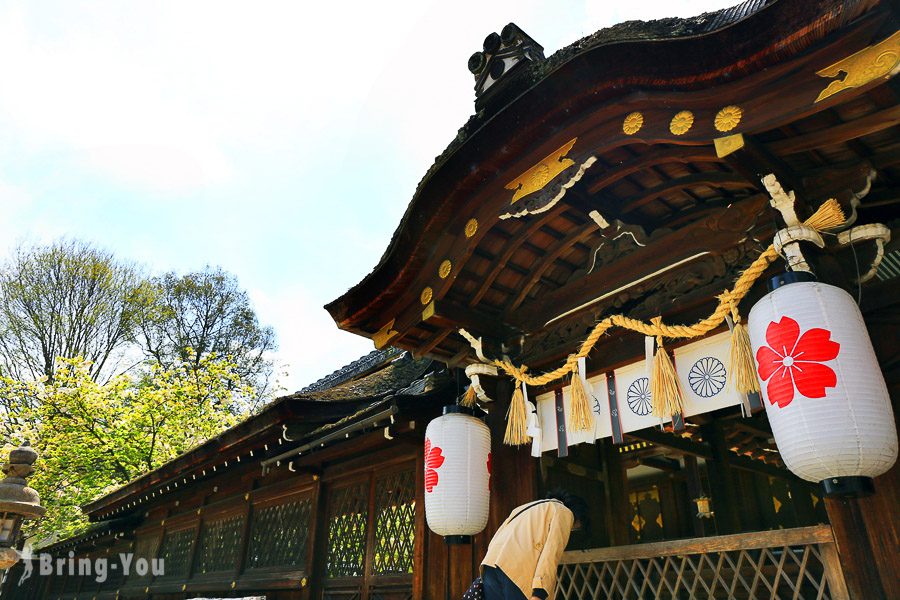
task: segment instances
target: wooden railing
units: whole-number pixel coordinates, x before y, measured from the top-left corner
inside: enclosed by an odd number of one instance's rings
[[[567,552],[562,558],[556,600],[733,599],[786,599],[845,600],[849,598],[830,525],[810,527]]]

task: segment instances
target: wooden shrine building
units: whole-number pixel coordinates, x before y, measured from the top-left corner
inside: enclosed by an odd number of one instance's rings
[[[295,394],[275,401],[258,414],[156,470],[82,508],[93,523],[86,533],[36,550],[56,558],[108,559],[106,577],[99,582],[95,572],[40,575],[36,558],[31,576],[20,584],[24,568],[22,562],[8,572],[0,597],[17,599],[214,598],[228,597],[267,598],[353,597],[362,588],[372,597],[409,597],[420,579],[413,567],[421,561],[422,520],[416,508],[422,504],[421,428],[455,397],[457,383],[444,365],[391,348],[374,352]],[[126,577],[119,554],[132,554],[133,560],[162,558],[163,573],[139,575],[134,561]]]
[[[563,366],[602,319],[617,314],[646,323],[692,324],[712,313],[720,296],[770,243],[783,217],[769,205],[774,191],[761,180],[769,174],[794,195],[803,220],[832,198],[840,203],[847,221],[827,235],[826,248],[808,253],[820,280],[848,289],[860,302],[897,413],[900,384],[898,356],[900,124],[900,10],[895,2],[814,0],[750,0],[728,9],[690,19],[624,23],[586,37],[546,58],[540,45],[512,23],[489,37],[468,63],[476,81],[475,113],[422,179],[388,249],[371,274],[326,307],[340,328],[456,367],[501,358],[536,375]],[[493,439],[491,520],[472,545],[429,551],[422,566],[425,598],[460,598],[494,530],[511,509],[560,484],[584,495],[595,509],[592,537],[572,536],[556,598],[899,598],[898,467],[875,479],[876,494],[863,499],[823,499],[818,487],[785,470],[765,413],[739,404],[689,414],[678,427],[625,428],[624,389],[618,396],[624,434],[566,446],[544,422],[541,456],[501,444],[514,379],[502,371],[497,377],[481,376]],[[603,335],[586,359],[587,380],[621,374],[646,358],[646,336],[615,327]],[[767,292],[765,280],[786,268],[778,258],[737,306],[743,316]],[[528,388],[528,398],[539,405],[570,384],[567,379]],[[689,340],[665,341],[678,366]],[[877,222],[885,227],[851,228]]]
[[[455,403],[468,384],[465,367],[494,359],[528,367],[523,376],[555,370],[577,351],[598,322],[615,314],[646,323],[692,324],[712,313],[722,292],[766,249],[784,222],[769,200],[794,193],[798,216],[804,220],[833,199],[842,207],[847,223],[823,234],[825,245],[806,254],[821,280],[849,290],[860,304],[897,415],[900,395],[900,135],[900,8],[895,2],[870,0],[748,0],[734,7],[694,18],[624,23],[595,33],[545,58],[541,46],[513,23],[490,35],[468,64],[475,77],[475,113],[423,177],[386,252],[371,274],[326,307],[340,328],[372,339],[378,352],[266,410],[178,459],[85,507],[95,526],[87,533],[44,549],[57,556],[95,556],[122,551],[166,559],[166,575],[106,580],[32,576],[28,585],[17,586],[21,566],[9,572],[1,597],[34,599],[265,597],[340,600],[459,599],[472,580],[492,534],[513,508],[561,485],[587,498],[593,510],[591,534],[574,534],[560,569],[559,600],[674,598],[900,598],[900,473],[897,466],[875,480],[875,494],[864,498],[824,498],[819,487],[787,471],[758,397],[685,412],[678,423],[625,426],[626,407],[642,417],[645,391],[630,386],[616,426],[585,439],[555,435],[560,421],[542,417],[542,408],[566,399],[569,378],[526,388],[545,433],[539,447],[503,445],[506,416],[517,383],[504,372],[479,377],[480,403],[492,436],[490,519],[470,545],[449,545],[427,528],[423,507],[424,428],[445,404]],[[648,355],[646,335],[613,327],[586,357],[583,374],[588,383],[623,378]],[[700,338],[665,340],[679,370],[695,346],[729,336],[725,323]],[[785,269],[779,258],[734,307],[743,316],[766,292],[766,279]],[[712,355],[699,377],[719,381]],[[783,192],[761,180],[772,175]],[[614,405],[597,401],[598,414]]]

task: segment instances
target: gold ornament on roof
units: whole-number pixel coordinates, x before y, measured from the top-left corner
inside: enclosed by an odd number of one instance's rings
[[[719,110],[714,119],[715,128],[721,132],[727,132],[733,130],[740,122],[744,111],[738,106],[734,105],[730,105]]]
[[[467,238],[470,238],[474,236],[478,229],[478,223],[477,219],[473,218],[466,223],[464,231]]]
[[[859,87],[877,79],[890,77],[900,64],[900,30],[884,40],[878,43],[863,49],[817,72],[818,76],[828,78],[838,77],[842,72],[846,74],[843,78],[830,82],[826,88],[816,97],[816,103],[844,90]]]
[[[691,129],[694,121],[694,116],[692,112],[687,110],[685,110],[676,114],[670,122],[670,131],[675,135],[682,135]]]
[[[440,264],[438,272],[440,278],[444,279],[448,277],[452,269],[452,262],[448,259],[446,259]]]
[[[626,116],[623,122],[622,128],[624,133],[628,135],[632,135],[638,132],[642,127],[644,120],[642,113],[635,111]]]
[[[714,139],[714,144],[718,158],[722,158],[744,147],[745,143],[743,136],[741,133],[731,135]]]
[[[510,204],[514,204],[523,197],[542,189],[552,180],[566,169],[575,164],[574,160],[566,157],[578,139],[574,138],[544,158],[539,162],[506,185],[505,189],[514,191]]]
[[[372,339],[377,350],[383,348],[398,334],[398,331],[394,329],[395,319],[391,319],[389,322],[382,326],[380,330],[373,334]],[[247,499],[249,500],[249,494]]]
[[[422,291],[420,297],[420,301],[422,305],[426,305],[432,300],[433,296],[433,291],[431,287],[425,287]]]

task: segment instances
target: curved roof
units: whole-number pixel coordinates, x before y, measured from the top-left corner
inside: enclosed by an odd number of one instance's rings
[[[897,122],[888,97],[879,91],[860,104],[858,98],[880,82],[871,82],[818,101],[831,79],[817,73],[839,59],[888,37],[896,30],[897,16],[889,5],[873,1],[816,0],[763,2],[759,0],[691,19],[625,23],[597,32],[511,76],[512,99],[474,115],[424,176],[384,256],[370,275],[326,307],[339,327],[422,354],[452,361],[464,351],[464,342],[449,334],[460,324],[505,340],[541,329],[551,310],[549,297],[567,309],[563,290],[593,271],[611,270],[616,282],[650,264],[642,247],[670,235],[668,245],[722,234],[711,254],[731,253],[758,217],[761,186],[755,172],[718,155],[713,140],[739,132],[749,139],[747,147],[783,171],[791,187],[806,192],[811,202],[850,193],[839,184],[815,187],[813,169],[830,165],[814,155],[833,141],[809,137],[824,128],[863,118],[859,131],[836,132],[838,142],[874,135],[871,151],[890,143],[876,136]],[[739,109],[733,129],[720,130],[720,112],[733,106]],[[548,180],[532,194],[528,188],[521,181],[540,176]],[[631,248],[607,238],[623,231],[635,240]],[[629,132],[624,122],[633,112],[642,115],[638,130]],[[743,259],[738,257],[706,268],[730,271]],[[864,156],[846,154],[832,157],[842,168]],[[675,119],[689,112],[687,129],[676,132]],[[612,246],[619,246],[616,256],[591,264]],[[479,222],[471,237],[464,232],[472,218]],[[540,173],[534,169],[558,166],[560,172]],[[859,177],[849,177],[844,187],[856,186]],[[634,252],[630,263],[614,264]]]

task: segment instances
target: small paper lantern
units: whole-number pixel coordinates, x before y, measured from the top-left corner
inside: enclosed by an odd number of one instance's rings
[[[442,415],[429,423],[425,436],[425,507],[427,523],[431,530],[444,537],[447,543],[469,543],[472,536],[483,530],[486,526],[489,514],[490,460],[490,433],[488,427],[479,419],[474,416],[472,409],[454,405],[445,407]]]
[[[758,302],[750,312],[748,327],[761,386],[761,392],[778,449],[787,467],[804,480],[822,483],[827,496],[853,496],[869,494],[874,490],[871,479],[891,469],[898,455],[898,441],[890,398],[860,311],[852,297],[842,289],[815,281],[811,274],[797,272],[775,277],[769,285],[773,290]]]

